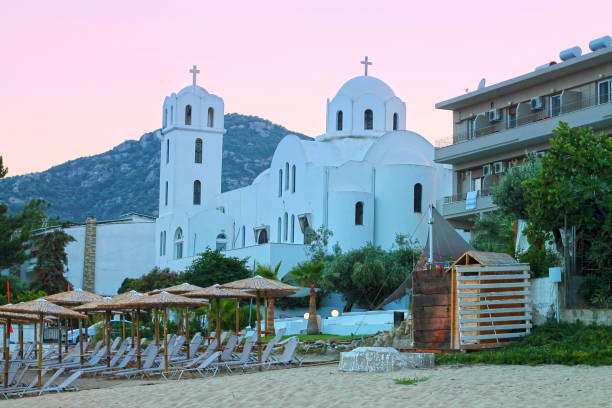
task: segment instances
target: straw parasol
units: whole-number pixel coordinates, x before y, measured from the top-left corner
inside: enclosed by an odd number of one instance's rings
[[[163,307],[164,348],[164,372],[167,372],[168,367],[167,322],[167,306],[176,307],[198,307],[210,305],[208,303],[200,300],[192,299],[183,296],[177,295],[162,291],[160,293],[148,296],[141,296],[133,299],[120,302],[113,302],[114,305],[123,308],[149,309],[154,308]]]
[[[256,276],[220,285],[223,288],[243,290],[250,293],[254,293],[256,297],[257,321],[258,356],[258,361],[261,362],[261,326],[260,303],[260,297],[280,297],[287,296],[294,293],[300,289],[276,280],[269,279],[256,275]]]
[[[207,298],[209,299],[216,298],[216,329],[217,349],[222,350],[220,337],[221,333],[220,316],[220,298],[231,299],[236,299],[236,335],[239,330],[239,299],[248,298],[254,298],[255,296],[240,290],[223,288],[218,284],[215,285],[185,293],[184,296],[191,298]]]
[[[151,295],[160,293],[163,291],[167,292],[171,294],[175,294],[180,295],[195,290],[202,289],[201,287],[185,282],[180,284],[169,287],[162,289],[156,289],[151,291],[146,294]],[[159,320],[158,309],[154,307],[155,325],[155,336],[156,344],[159,344]],[[185,313],[185,319],[184,323],[185,327],[185,333],[188,343],[189,339],[189,317],[188,308],[186,308]]]
[[[81,319],[86,317],[86,316],[64,307],[55,304],[42,298],[35,300],[2,306],[0,306],[0,311],[12,312],[30,314],[36,314],[39,319],[39,341],[38,364],[38,387],[41,388],[42,384],[41,372],[42,368],[42,350],[43,328],[43,319],[45,315],[60,317],[67,317]]]

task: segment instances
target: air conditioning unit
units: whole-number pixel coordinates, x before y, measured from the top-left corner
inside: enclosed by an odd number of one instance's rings
[[[492,174],[492,169],[490,164],[488,164],[483,166],[483,176],[488,176]]]
[[[503,174],[505,171],[505,163],[501,161],[499,162],[495,162],[494,165],[494,173],[497,174]]]
[[[497,109],[493,109],[488,112],[488,116],[489,122],[496,122],[501,121],[501,110]]]
[[[544,106],[544,104],[543,97],[539,96],[541,97],[536,97],[531,99],[531,110],[534,111],[542,110]]]

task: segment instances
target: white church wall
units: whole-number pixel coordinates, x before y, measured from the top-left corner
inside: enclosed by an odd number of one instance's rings
[[[398,98],[394,97],[385,102],[385,130],[388,132],[393,131],[393,116],[396,112],[398,116],[397,130],[404,130],[406,127],[406,110],[405,103]]]
[[[338,95],[328,104],[327,111],[328,112],[326,128],[326,135],[346,136],[351,134],[353,129],[353,102],[348,96],[342,95]],[[337,130],[337,111],[342,111],[342,130]]]
[[[368,242],[374,242],[374,210],[375,206],[373,194],[368,192],[352,191],[338,191],[329,193],[328,228],[334,233],[330,239],[330,243],[338,243],[343,251],[355,249],[363,246]],[[362,225],[356,225],[355,212],[357,202],[363,203],[363,221]]]
[[[385,107],[382,101],[372,94],[364,94],[354,101],[353,108],[353,134],[359,134],[363,135],[374,134],[379,134],[385,131]],[[364,130],[364,114],[367,109],[371,109],[373,112],[373,130]]]

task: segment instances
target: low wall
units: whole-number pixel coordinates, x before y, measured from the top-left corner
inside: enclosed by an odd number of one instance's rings
[[[579,321],[586,324],[596,323],[598,324],[610,326],[612,325],[612,309],[561,309],[560,319],[562,322],[573,323]]]
[[[529,294],[532,311],[532,324],[537,325],[545,323],[547,319],[556,317],[558,302],[558,284],[550,281],[548,277],[544,278],[531,279],[530,296]]]
[[[328,317],[321,320],[321,331],[323,334],[344,335],[364,335],[375,334],[382,331],[388,331],[392,329],[394,324],[394,312],[398,311],[404,313],[405,318],[409,310],[385,310],[383,311],[353,312],[343,313],[339,316],[335,317]],[[286,328],[286,335],[290,335],[299,334],[307,328],[307,320],[302,317],[293,318],[275,319],[275,329]]]

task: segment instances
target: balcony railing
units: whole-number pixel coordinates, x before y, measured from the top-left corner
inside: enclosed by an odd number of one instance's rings
[[[471,135],[467,131],[467,124],[464,132],[456,132],[453,136],[436,140],[435,147],[440,148],[469,141],[478,138],[512,129],[530,125],[537,122],[554,118],[559,118],[567,114],[578,111],[592,108],[600,105],[596,92],[582,92],[567,90],[562,93],[559,109],[552,112],[550,105],[550,96],[543,97],[544,101],[542,109],[536,111],[532,111],[530,101],[519,103],[516,108],[516,119],[509,123],[507,108],[503,108],[504,112],[501,116],[501,120],[493,124],[490,124],[487,113],[476,116],[474,130]]]
[[[467,192],[463,193],[444,197],[442,201],[444,205],[468,200],[467,199]],[[485,190],[479,190],[479,192],[478,196],[481,197],[487,197],[491,195],[493,191],[493,189],[487,189]]]

